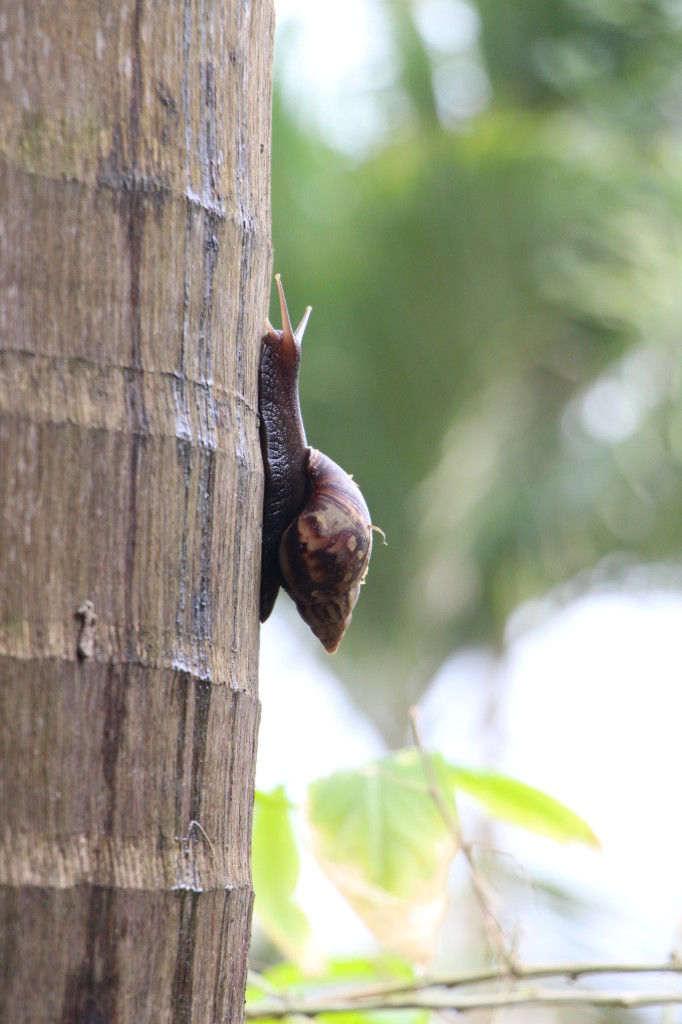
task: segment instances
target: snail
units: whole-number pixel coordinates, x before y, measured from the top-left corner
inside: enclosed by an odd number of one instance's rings
[[[348,625],[368,568],[372,544],[372,526],[368,508],[357,485],[348,474],[324,454],[308,446],[300,410],[299,381],[301,342],[311,311],[309,306],[295,332],[292,328],[280,276],[276,275],[283,328],[278,332],[266,318],[267,331],[262,340],[259,389],[260,435],[265,474],[260,601],[260,622],[269,618],[281,586],[292,597],[300,614],[329,653],[336,652]]]

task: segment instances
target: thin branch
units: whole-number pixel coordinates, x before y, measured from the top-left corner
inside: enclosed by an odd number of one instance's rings
[[[422,742],[417,723],[419,709],[414,705],[409,711],[409,722],[415,745],[421,757],[430,792],[446,825],[454,837],[468,865],[473,892],[481,910],[485,931],[497,962],[504,964],[507,969],[506,976],[513,976],[517,973],[515,959],[508,946],[508,940],[503,928],[495,913],[489,886],[479,869],[473,856],[471,845],[463,839],[459,824],[444,799],[429,756]]]
[[[450,1011],[461,1013],[524,1006],[548,1007],[579,1006],[603,1008],[635,1009],[655,1006],[682,1005],[682,993],[665,992],[635,993],[624,991],[562,992],[537,988],[504,994],[493,994],[477,996],[440,997],[436,995],[408,1000],[392,1001],[388,1004],[372,1003],[363,1004],[362,1010],[366,1012],[384,1010],[415,1010]],[[282,1019],[294,1015],[308,1020],[322,1014],[357,1011],[358,1006],[350,1007],[341,1000],[326,1003],[304,1002],[291,1003],[284,1009],[281,1004],[257,1003],[246,1007],[245,1020],[256,1020],[265,1018]]]
[[[408,983],[403,982],[362,988],[345,994],[346,998],[386,997],[403,993],[422,991],[435,988],[445,989],[464,988],[497,981],[524,981],[554,978],[575,981],[583,977],[602,975],[675,974],[682,975],[682,959],[672,959],[658,963],[616,963],[608,961],[584,962],[580,961],[551,964],[515,964],[513,970],[501,968],[484,968],[438,976],[427,976]]]
[[[457,993],[453,991],[455,985],[464,984],[460,977],[446,981],[448,987],[415,985],[413,990],[399,994],[389,991],[359,997],[350,993],[345,997],[337,995],[326,997],[318,992],[309,997],[288,996],[284,992],[282,998],[257,1000],[246,1007],[246,1020],[257,1020],[267,1017],[277,1019],[295,1016],[308,1020],[322,1014],[364,1011],[395,1010],[425,1010],[467,1013],[477,1010],[498,1010],[510,1007],[526,1006],[545,1007],[580,1006],[632,1010],[648,1007],[682,1006],[682,992],[662,991],[636,992],[623,990],[548,988],[538,985],[522,985],[512,991],[499,992]],[[616,964],[568,964],[520,969],[526,977],[562,976],[567,979],[596,974],[652,974],[665,973],[682,974],[682,965],[658,964],[652,966]],[[477,983],[481,980],[478,972],[469,975],[470,983]],[[515,976],[500,973],[494,978],[503,977],[517,983]]]

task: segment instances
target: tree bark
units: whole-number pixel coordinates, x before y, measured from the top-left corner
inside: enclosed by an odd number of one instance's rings
[[[241,1022],[252,902],[249,856],[257,725],[258,598],[262,477],[257,418],[257,366],[271,270],[269,187],[271,68],[274,20],[271,0],[143,0],[121,5],[71,0],[5,0],[0,7],[0,1020],[16,1022]]]

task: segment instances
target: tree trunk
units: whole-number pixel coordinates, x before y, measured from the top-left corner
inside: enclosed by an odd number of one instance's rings
[[[271,0],[141,0],[123,5],[70,0],[1,0],[0,19],[0,1020],[16,1022],[188,1022],[241,1021],[252,901],[249,856],[257,723],[258,590],[262,477],[257,418],[257,364],[270,278],[269,153],[273,14]]]

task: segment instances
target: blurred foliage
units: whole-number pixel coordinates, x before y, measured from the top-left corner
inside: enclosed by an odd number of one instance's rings
[[[305,954],[310,938],[310,929],[306,918],[294,898],[300,870],[300,859],[291,819],[292,808],[281,786],[269,793],[257,790],[255,795],[252,840],[252,873],[258,892],[258,907],[259,919],[266,933],[278,950],[296,962],[308,965]]]
[[[478,803],[490,821],[504,821],[562,844],[579,843],[595,849],[600,843],[588,824],[574,812],[542,790],[498,773],[450,764],[439,753],[430,753],[408,747],[351,770],[339,771],[310,783],[300,831],[318,867],[329,878],[384,949],[414,965],[433,963],[448,902],[448,878],[452,862],[464,846],[457,807],[462,794]],[[315,959],[312,933],[295,895],[300,863],[295,838],[294,809],[280,787],[272,793],[257,791],[253,835],[253,871],[256,917],[274,946],[286,957],[315,974],[320,971],[321,958]],[[498,927],[497,944],[507,946],[509,938]]]
[[[367,155],[353,158],[333,150],[289,109],[281,90],[274,95],[273,218],[275,269],[282,273],[292,317],[296,322],[309,302],[315,308],[304,344],[302,401],[309,440],[355,475],[389,547],[376,544],[367,583],[335,666],[390,738],[439,665],[457,647],[477,642],[503,647],[506,620],[522,601],[545,598],[560,583],[627,578],[632,566],[679,562],[682,546],[682,403],[680,399],[682,292],[682,143],[680,128],[682,5],[674,0],[478,0],[432,0],[431,6],[395,0],[384,8],[395,57],[395,74],[367,95],[378,113],[403,112]],[[444,24],[467,16],[476,28],[466,46],[424,29],[429,11]]]

